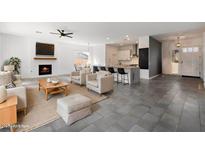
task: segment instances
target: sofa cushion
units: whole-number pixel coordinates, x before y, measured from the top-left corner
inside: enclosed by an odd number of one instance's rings
[[[86,73],[87,74],[91,72],[91,69],[89,68],[84,68],[79,72],[82,73]]]
[[[6,85],[10,83],[11,81],[12,83],[12,76],[11,72],[0,72],[0,85]]]
[[[57,100],[57,104],[59,108],[63,109],[67,114],[68,112],[68,114],[73,112],[78,111],[91,105],[91,99],[90,99],[87,97],[83,96],[79,94],[75,94],[73,95],[67,96],[63,98]]]
[[[97,88],[98,87],[98,83],[97,80],[90,80],[92,81],[87,81],[87,84],[93,86]]]
[[[72,76],[72,79],[76,80],[80,80],[80,76]]]
[[[100,72],[96,72],[97,76],[97,79],[98,81],[102,78],[106,76],[113,75],[108,71],[98,71]]]
[[[97,78],[98,78],[102,77],[107,76],[112,74],[108,71],[98,71],[100,72],[96,72],[97,76]]]

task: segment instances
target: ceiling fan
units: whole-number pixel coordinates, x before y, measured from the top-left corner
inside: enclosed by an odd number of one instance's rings
[[[52,32],[50,32],[50,34],[59,35],[60,39],[62,37],[66,37],[73,38],[73,36],[70,36],[74,34],[71,32],[67,33],[63,30],[57,29],[58,33]]]

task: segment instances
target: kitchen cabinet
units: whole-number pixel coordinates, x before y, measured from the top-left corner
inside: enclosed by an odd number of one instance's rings
[[[131,60],[131,51],[129,50],[119,50],[118,55],[118,60]]]

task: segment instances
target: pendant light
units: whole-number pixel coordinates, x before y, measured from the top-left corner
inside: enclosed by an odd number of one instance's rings
[[[177,41],[176,45],[179,49],[181,47],[180,38],[181,37],[177,37]]]

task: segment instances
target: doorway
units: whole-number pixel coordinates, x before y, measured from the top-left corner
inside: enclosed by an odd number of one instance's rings
[[[174,50],[172,50],[172,56],[171,54],[172,58],[171,66],[172,68],[172,74],[177,75],[181,75],[180,70],[180,58],[181,60],[180,55],[180,50],[176,49]]]
[[[199,47],[185,47],[187,48],[182,48],[181,53],[181,75],[184,76],[196,77],[200,77],[200,65],[201,59],[200,54]]]
[[[201,57],[200,48],[198,47],[183,47],[179,49],[172,50],[172,65],[171,63],[172,69],[172,74],[183,76],[196,77],[200,77],[200,73],[201,69],[200,64],[201,66]]]

